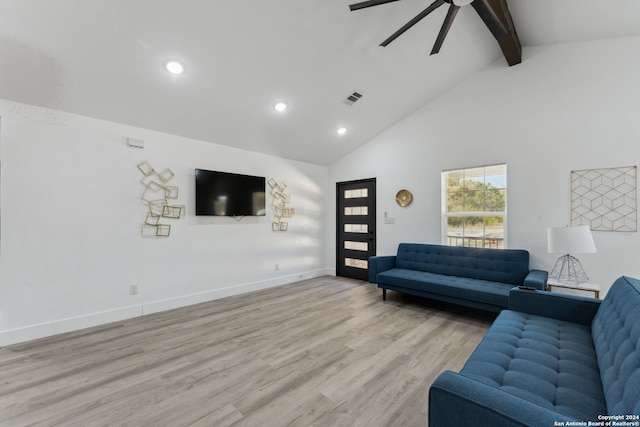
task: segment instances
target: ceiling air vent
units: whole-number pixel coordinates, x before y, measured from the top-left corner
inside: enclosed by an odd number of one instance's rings
[[[361,99],[362,96],[363,95],[355,91],[347,97],[344,101],[345,104],[350,106],[352,105],[360,99]]]

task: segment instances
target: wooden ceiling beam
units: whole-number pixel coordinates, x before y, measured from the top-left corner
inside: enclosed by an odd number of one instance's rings
[[[512,18],[508,8],[506,0],[487,0],[487,1],[501,21],[503,25],[507,30],[507,33],[503,36],[496,39],[499,44],[505,58],[509,66],[512,66],[518,64],[522,61],[522,51],[520,42],[516,32]]]

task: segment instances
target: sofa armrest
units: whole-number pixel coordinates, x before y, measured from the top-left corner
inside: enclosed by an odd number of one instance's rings
[[[523,286],[530,287],[541,290],[545,290],[548,276],[548,272],[541,270],[534,270],[536,269],[530,271],[524,280]]]
[[[576,323],[590,325],[601,303],[599,299],[534,290],[527,290],[516,287],[510,290],[509,309],[520,312]]]
[[[445,370],[434,382],[431,386],[429,392],[428,425],[453,427],[460,426],[494,426],[507,427],[540,426],[553,426],[555,422],[572,420],[570,417],[539,405],[533,402],[460,374]]]
[[[390,255],[388,256],[375,256],[369,257],[368,262],[368,281],[371,283],[376,283],[376,277],[378,273],[388,270],[395,267],[396,255]]]

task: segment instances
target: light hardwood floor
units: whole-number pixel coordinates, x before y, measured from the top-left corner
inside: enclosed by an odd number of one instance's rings
[[[381,290],[365,282],[332,277],[322,277],[253,293],[241,295],[0,349],[0,425],[131,426],[368,426],[426,426],[428,386],[445,369],[460,370],[496,315],[389,292],[387,301],[382,301]]]

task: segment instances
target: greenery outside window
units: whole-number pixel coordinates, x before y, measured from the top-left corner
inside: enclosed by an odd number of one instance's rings
[[[443,243],[452,246],[463,246],[493,248],[505,248],[506,231],[507,168],[506,164],[495,165],[445,171],[442,172]]]

